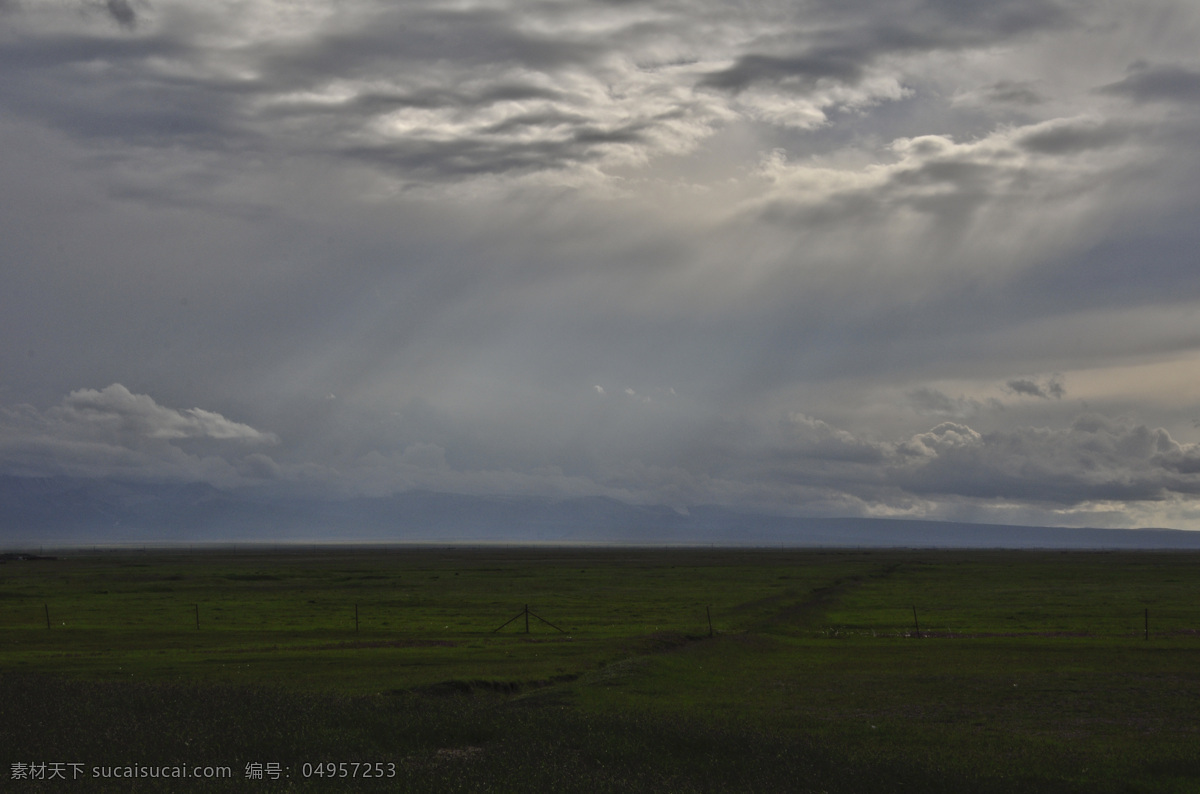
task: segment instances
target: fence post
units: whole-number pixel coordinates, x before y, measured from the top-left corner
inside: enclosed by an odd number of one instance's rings
[[[710,638],[713,637],[713,630],[711,616],[711,607],[706,605],[706,612],[708,623],[709,634],[708,635]]]
[[[916,638],[921,638],[921,634],[917,615],[917,611],[914,604],[912,608],[914,619],[915,630]]]
[[[1144,639],[1147,640],[1149,639],[1148,634],[1148,608],[1145,608],[1144,613]]]
[[[48,630],[51,628],[50,618],[48,610],[48,604],[44,604],[46,626]]]
[[[524,613],[525,633],[528,634],[530,633],[529,622],[529,611],[527,603],[524,607]]]
[[[199,611],[198,603],[194,604],[195,622],[196,630],[200,630]]]

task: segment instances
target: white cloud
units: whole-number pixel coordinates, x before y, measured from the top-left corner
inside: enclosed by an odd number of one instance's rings
[[[134,394],[121,384],[113,384],[101,390],[82,389],[71,392],[59,405],[51,408],[45,414],[46,426],[64,436],[102,439],[119,443],[153,439],[198,439],[237,440],[258,443],[278,443],[274,435],[256,430],[248,425],[231,421],[217,413],[198,408],[177,410],[158,405],[150,395]]]
[[[1200,493],[1200,445],[1178,443],[1163,429],[1118,422],[1095,414],[1079,416],[1069,429],[1021,428],[1015,430],[980,433],[965,425],[944,423],[895,447],[900,458],[888,473],[893,482],[908,491],[922,495],[952,495],[982,499],[999,499],[1073,506],[1109,502],[1153,502]]]
[[[133,393],[120,384],[113,384],[101,390],[83,389],[73,391],[58,404],[42,412],[28,405],[0,409],[0,468],[7,472],[34,475],[72,474],[78,476],[107,476],[158,479],[197,479],[230,484],[237,480],[237,463],[207,447],[211,442],[229,448],[230,442],[276,445],[279,440],[274,434],[261,432],[245,424],[234,422],[215,412],[197,408],[181,411],[161,406],[151,396]],[[245,459],[251,469],[261,471],[271,467],[266,456],[258,453]],[[172,442],[198,442],[206,449],[188,452]]]
[[[932,134],[895,139],[887,146],[894,159],[850,168],[810,161],[793,161],[779,151],[763,162],[758,171],[770,187],[743,206],[764,218],[800,231],[817,252],[827,251],[859,267],[875,265],[866,249],[885,250],[911,284],[912,275],[961,269],[963,255],[973,257],[972,270],[994,279],[1071,245],[1109,211],[1094,192],[1148,154],[1120,149],[1127,136],[1123,130],[1086,121],[1059,119],[1035,124],[1000,128],[976,140],[958,142],[952,136]]]
[[[807,457],[828,460],[839,460],[865,463],[881,461],[883,452],[880,445],[860,440],[848,431],[836,428],[823,421],[797,412],[790,413],[785,424],[785,431],[790,438],[789,450]]]

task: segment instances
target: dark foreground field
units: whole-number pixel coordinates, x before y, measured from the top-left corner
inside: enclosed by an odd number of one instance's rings
[[[399,791],[1200,792],[1200,555],[1189,553],[471,549],[305,550],[272,552],[69,554],[54,560],[7,560],[0,568],[0,789],[6,791]],[[185,768],[189,778],[148,778]]]

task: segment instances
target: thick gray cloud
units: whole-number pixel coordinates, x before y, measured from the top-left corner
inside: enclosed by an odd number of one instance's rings
[[[1060,377],[1054,376],[1043,383],[1029,378],[1019,378],[1010,380],[1005,384],[1009,390],[1016,394],[1031,396],[1046,399],[1052,398],[1061,399],[1066,393]]]
[[[1193,499],[1200,392],[1187,376],[1200,361],[1200,272],[1195,268],[1199,122],[1194,110],[1200,8],[1183,0],[1152,0],[1150,7],[1051,0],[856,2],[743,5],[705,0],[636,3],[248,2],[157,0],[9,3],[0,26],[0,270],[0,468],[9,473],[136,477],[378,494],[401,490],[608,496],[644,504],[722,504],[784,512],[1200,527]]]
[[[815,16],[810,8],[797,8],[792,31],[764,35],[750,45],[754,48],[766,48],[774,53],[754,51],[739,56],[732,66],[706,75],[700,85],[738,92],[758,83],[769,83],[802,92],[815,90],[822,81],[856,83],[862,79],[868,66],[889,55],[932,52],[997,45],[1008,39],[1051,30],[1069,24],[1071,15],[1065,4],[1040,0],[1013,0],[985,5],[920,1],[875,5],[864,15],[864,7],[853,4],[821,3]],[[817,19],[809,28],[803,20]]]
[[[794,57],[781,57],[753,54],[743,56],[730,68],[708,75],[701,81],[701,85],[738,92],[756,83],[767,82],[792,86],[801,91],[815,89],[821,80],[856,83],[863,75],[862,64],[848,53],[840,53],[835,51]]]
[[[952,397],[937,389],[923,386],[907,393],[906,397],[913,408],[918,414],[951,417],[963,420],[989,408],[1003,411],[1003,403],[995,397],[991,397],[987,401],[963,396]]]
[[[989,103],[997,103],[1034,106],[1047,101],[1037,89],[1036,84],[1028,81],[1017,81],[1003,80],[981,90],[983,95]]]
[[[1118,125],[1111,125],[1067,123],[1033,131],[1019,139],[1018,145],[1030,151],[1045,154],[1068,154],[1117,145],[1129,137],[1130,132]]]
[[[124,28],[131,29],[136,28],[137,18],[137,13],[128,0],[105,0],[105,6],[108,12],[118,25]]]
[[[1161,501],[1180,494],[1193,497],[1200,489],[1194,463],[1200,451],[1196,444],[1180,445],[1164,429],[1119,424],[1099,416],[1087,415],[1079,417],[1068,429],[1023,428],[1019,430],[981,434],[962,424],[944,423],[896,447],[901,459],[889,475],[908,492],[948,494],[983,499],[1029,500],[1072,505],[1088,502]]]
[[[1127,76],[1121,80],[1105,85],[1098,90],[1103,93],[1126,97],[1139,102],[1166,101],[1193,103],[1200,101],[1200,70],[1178,65],[1155,65],[1141,60],[1129,67]]]

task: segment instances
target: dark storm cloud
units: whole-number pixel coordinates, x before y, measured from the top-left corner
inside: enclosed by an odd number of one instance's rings
[[[587,66],[612,46],[588,37],[540,35],[524,30],[522,14],[498,9],[473,8],[442,10],[416,7],[390,9],[370,14],[362,24],[349,29],[336,29],[307,42],[267,46],[261,64],[280,86],[305,86],[334,79],[377,75],[381,69],[398,69],[419,65],[424,69],[432,68],[432,78],[444,69],[463,74],[477,67],[498,68],[515,65],[533,72],[554,72],[568,66]]]
[[[232,50],[234,57],[256,73],[251,79],[230,79],[219,63],[206,63],[211,57],[187,38],[187,28],[178,26],[117,39],[99,34],[45,36],[20,40],[0,53],[0,66],[26,77],[0,88],[0,101],[78,136],[110,138],[143,145],[227,148],[252,144],[256,149],[269,148],[265,135],[294,149],[360,158],[376,155],[381,162],[421,176],[524,172],[594,159],[594,149],[639,142],[639,128],[655,122],[652,118],[599,125],[592,115],[576,110],[581,100],[565,96],[546,79],[560,69],[585,66],[608,46],[595,41],[542,37],[518,31],[521,16],[497,11],[440,11],[416,8],[383,12],[300,43]],[[444,111],[423,133],[390,136],[374,145],[362,145],[362,129],[404,109]],[[475,140],[445,141],[443,127],[478,116],[499,104],[514,106],[500,120],[475,124]],[[336,80],[374,80],[390,73],[391,90],[355,90],[342,101],[314,100]],[[132,30],[137,16],[126,0],[110,0],[105,7],[113,19]],[[532,144],[510,142],[525,130],[537,126],[563,129]],[[529,102],[541,102],[543,108],[516,109]],[[162,69],[164,63],[177,63],[182,68]]]
[[[777,83],[796,83],[798,90],[811,90],[820,79],[830,79],[852,83],[857,81],[862,73],[862,65],[850,54],[832,52],[792,57],[778,57],[754,54],[742,56],[734,66],[707,76],[700,82],[701,86],[739,92],[756,83],[764,82]]]
[[[1185,449],[1171,450],[1161,455],[1158,459],[1159,464],[1166,470],[1175,472],[1181,475],[1195,475],[1200,474],[1200,449],[1192,448]]]
[[[712,132],[721,114],[683,93],[689,79],[681,76],[672,95],[657,87],[640,96],[618,86],[636,74],[623,59],[654,47],[675,48],[671,57],[636,60],[659,63],[650,72],[693,64],[705,48],[685,28],[643,17],[635,6],[606,11],[602,35],[563,22],[589,9],[545,12],[549,26],[530,25],[527,12],[500,7],[447,10],[429,4],[399,7],[349,4],[308,36],[285,36],[253,46],[233,45],[220,60],[190,39],[195,20],[166,16],[173,24],[142,26],[129,0],[106,0],[109,16],[137,32],[137,36],[30,37],[0,56],[5,65],[29,76],[10,87],[7,102],[76,135],[124,139],[144,145],[171,146],[173,141],[203,148],[283,149],[368,162],[423,180],[453,180],[472,175],[523,174],[594,164],[616,155],[637,160],[656,150],[687,149]],[[878,11],[831,5],[817,13],[812,30],[790,39],[752,41],[728,69],[699,76],[699,85],[735,93],[757,83],[794,84],[804,92],[825,79],[848,85],[861,81],[863,70],[887,54],[961,48],[1061,24],[1068,18],[1054,3],[1016,0],[967,11],[950,4],[919,2],[877,20]],[[726,13],[719,4],[699,7],[701,18],[721,19]],[[231,79],[225,60],[243,75]],[[595,104],[604,91],[609,108]]]
[[[370,147],[346,148],[343,153],[380,166],[394,168],[400,173],[438,178],[488,174],[516,174],[546,171],[600,159],[609,145],[641,143],[646,124],[631,124],[612,129],[601,129],[585,125],[571,128],[562,139],[526,141],[492,137],[488,132],[520,133],[523,129],[563,125],[567,115],[509,118],[476,136],[466,136],[453,140],[399,140]]]
[[[114,91],[111,85],[81,80],[69,90],[60,91],[52,98],[37,96],[13,97],[12,105],[29,107],[31,113],[66,129],[81,138],[107,139],[135,145],[161,146],[186,145],[202,149],[232,147],[252,133],[232,121],[232,105],[228,96],[207,86],[181,81],[150,81],[131,91],[126,88]]]
[[[239,104],[252,92],[249,86],[225,80],[156,72],[148,63],[188,59],[191,49],[188,43],[167,35],[149,35],[137,37],[59,36],[21,42],[0,49],[0,68],[23,74],[24,80],[0,83],[0,103],[81,138],[106,138],[138,145],[167,146],[180,143],[201,148],[222,148],[252,133],[240,120]],[[114,71],[124,79],[112,79]]]
[[[1124,234],[1105,235],[1076,256],[1062,259],[1027,276],[1022,291],[1027,293],[1032,306],[1036,302],[1061,304],[1063,289],[1069,282],[1086,288],[1068,299],[1078,301],[1080,306],[1131,306],[1190,300],[1200,294],[1200,272],[1195,267],[1194,240],[1189,229],[1195,208],[1182,211],[1167,209],[1140,228]],[[1186,161],[1175,164],[1184,174],[1189,170]]]
[[[20,70],[24,79],[35,78],[46,70],[58,70],[57,74],[61,77],[66,75],[65,69],[76,67],[70,74],[78,74],[82,66],[89,64],[106,64],[120,67],[131,72],[151,58],[171,59],[185,56],[190,50],[188,43],[168,36],[135,36],[56,33],[6,42],[5,47],[0,50],[0,64],[7,70]]]
[[[1118,125],[1064,123],[1049,128],[1035,130],[1017,139],[1017,145],[1029,151],[1044,154],[1056,155],[1069,154],[1108,147],[1121,143],[1129,138],[1131,131]]]
[[[1029,82],[999,81],[985,89],[984,95],[988,101],[999,103],[1030,106],[1041,104],[1046,101],[1034,84]]]
[[[137,15],[134,9],[131,5],[128,0],[105,0],[105,6],[109,14],[118,25],[124,28],[132,30],[137,26]]]
[[[281,102],[264,111],[264,116],[277,118],[313,116],[336,116],[356,120],[362,117],[370,117],[400,109],[449,109],[467,111],[485,109],[498,103],[537,100],[560,100],[563,96],[561,92],[540,86],[513,82],[492,84],[476,92],[465,91],[460,87],[436,87],[418,88],[408,92],[363,92],[343,102],[322,102],[299,100]],[[576,114],[563,119],[574,121],[586,120],[584,115]]]
[[[915,27],[941,22],[944,27],[937,33],[942,37],[976,35],[993,35],[1007,37],[1055,27],[1064,24],[1072,17],[1071,5],[1055,0],[1009,0],[993,3],[962,3],[955,0],[928,0],[915,3],[908,9],[902,4],[894,11]]]
[[[852,4],[827,4],[816,14],[815,31],[798,41],[788,42],[786,36],[769,36],[750,46],[759,51],[742,54],[731,67],[706,74],[699,85],[736,93],[760,83],[800,92],[812,91],[822,80],[853,85],[861,79],[865,69],[887,55],[957,49],[995,44],[1012,37],[1061,26],[1069,21],[1069,16],[1060,4],[1043,0],[1015,0],[993,3],[933,2],[900,3],[884,8],[874,5],[868,10]]]
[[[1012,379],[1007,382],[1006,387],[1012,392],[1019,395],[1030,396],[1046,399],[1061,399],[1066,393],[1061,381],[1058,377],[1053,377],[1044,382],[1040,382],[1027,378]]]
[[[1101,93],[1128,98],[1138,102],[1167,101],[1171,102],[1192,103],[1200,102],[1200,71],[1177,65],[1158,65],[1142,62],[1129,66],[1127,77],[1117,82],[1108,84],[1098,89]]]
[[[926,387],[921,388],[908,392],[906,396],[915,410],[921,414],[941,415],[959,418],[964,418],[976,413],[986,405],[980,400],[960,396],[953,398],[938,389]],[[1002,407],[997,401],[991,407]]]

